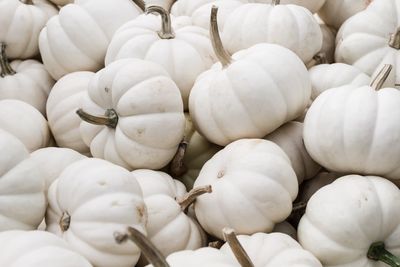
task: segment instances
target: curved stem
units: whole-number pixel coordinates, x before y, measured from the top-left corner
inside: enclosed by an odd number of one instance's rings
[[[380,261],[385,263],[393,267],[400,267],[400,258],[394,255],[390,252],[385,249],[385,244],[382,242],[378,242],[371,244],[371,245],[368,251],[367,256],[369,259],[376,261]]]
[[[161,16],[162,24],[162,30],[158,32],[159,37],[162,39],[171,39],[175,38],[175,36],[172,29],[171,22],[171,18],[169,12],[168,12],[160,6],[150,6],[146,8],[145,13],[147,14],[152,13],[156,13],[160,15]]]
[[[67,213],[69,212],[64,212],[62,215],[61,219],[60,220],[59,225],[62,231],[63,232],[67,231],[69,229],[71,220],[71,216]]]
[[[9,62],[8,58],[6,54],[6,47],[7,45],[3,42],[1,42],[0,45],[0,70],[1,68],[0,76],[3,77],[7,76],[8,75],[13,75],[17,73],[12,69],[12,68]]]
[[[134,242],[138,246],[145,257],[154,267],[170,267],[165,258],[159,250],[151,243],[149,239],[136,229],[132,227],[128,227],[127,232],[129,233],[117,233],[119,232],[114,233],[114,238],[117,243],[120,244],[127,241],[128,239]]]
[[[179,145],[178,149],[175,155],[170,164],[170,173],[174,178],[176,177],[180,177],[185,174],[188,170],[183,161],[188,144],[188,142],[184,139]]]
[[[242,267],[254,267],[254,265],[251,260],[247,253],[242,246],[237,238],[235,233],[233,229],[229,228],[224,228],[223,231],[223,235],[225,240],[228,244],[232,251],[234,255]]]
[[[231,57],[228,53],[224,48],[222,44],[221,38],[219,33],[217,16],[218,12],[218,7],[214,6],[213,6],[211,11],[210,24],[210,37],[214,51],[217,57],[221,63],[224,67],[230,65],[232,60]]]
[[[133,0],[134,4],[135,4],[144,12],[145,12],[146,6],[145,2],[142,0]]]
[[[391,34],[389,42],[389,46],[395,49],[400,50],[400,27],[397,28],[395,33]]]
[[[307,69],[309,69],[317,65],[322,64],[327,64],[328,62],[325,53],[321,52],[314,56],[311,61],[306,64]]]
[[[196,187],[191,190],[180,199],[177,199],[178,204],[181,206],[182,211],[186,211],[189,206],[195,201],[197,197],[206,193],[210,193],[212,192],[212,188],[211,185],[205,185],[207,186],[202,186]]]
[[[106,112],[104,116],[95,116],[90,114],[86,112],[82,109],[78,109],[76,112],[79,117],[84,121],[95,125],[102,125],[115,129],[118,123],[118,115],[117,113],[114,109],[110,109],[106,110]]]
[[[271,3],[273,6],[280,5],[280,0],[272,0],[272,3]]]
[[[370,88],[371,87],[375,90],[380,90],[388,77],[392,69],[392,65],[388,64],[385,64],[381,70],[379,72],[373,79],[370,84]]]

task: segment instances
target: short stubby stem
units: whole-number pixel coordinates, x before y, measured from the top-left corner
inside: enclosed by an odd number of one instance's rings
[[[232,60],[231,56],[228,53],[224,48],[222,44],[222,41],[219,32],[218,25],[218,21],[217,17],[218,13],[218,7],[214,6],[213,6],[211,11],[210,24],[210,37],[214,51],[218,59],[224,67],[225,67],[231,64]]]
[[[16,73],[12,68],[9,62],[8,58],[6,54],[6,47],[7,45],[3,42],[1,43],[0,44],[0,70],[1,68],[0,76],[3,77],[16,74]]]
[[[380,90],[387,79],[393,67],[393,66],[389,64],[385,64],[381,70],[379,72],[372,80],[370,84],[370,87],[377,91]]]
[[[224,228],[223,231],[223,235],[225,240],[228,244],[237,260],[242,267],[254,267],[254,265],[251,260],[247,253],[242,246],[237,238],[237,237],[233,229],[229,228]]]
[[[400,27],[397,28],[395,33],[391,34],[389,41],[389,46],[395,49],[400,50]]]
[[[196,187],[191,190],[180,199],[177,199],[178,204],[181,206],[182,211],[186,211],[189,206],[193,203],[194,203],[197,197],[206,193],[210,193],[212,192],[212,188],[211,185],[204,185],[206,186],[202,186]]]
[[[151,243],[149,239],[139,231],[132,227],[128,227],[127,233],[117,233],[119,232],[114,233],[114,238],[117,243],[120,244],[127,241],[128,239],[134,242],[139,248],[147,260],[155,267],[170,267],[165,258],[159,250]]]
[[[118,116],[117,112],[113,109],[107,109],[104,116],[94,115],[92,115],[86,112],[82,109],[78,109],[76,112],[77,114],[82,120],[91,124],[97,125],[101,125],[106,126],[110,128],[115,129],[118,123]]]
[[[188,170],[184,163],[184,158],[188,144],[184,139],[179,145],[178,149],[175,155],[170,164],[170,173],[174,178],[178,177],[182,177]]]
[[[164,9],[160,6],[150,6],[148,7],[147,7],[145,12],[146,14],[155,13],[159,14],[161,17],[162,25],[162,29],[158,33],[159,37],[162,39],[171,39],[175,38],[175,34],[173,33],[172,26],[171,17],[169,13]]]
[[[323,64],[327,64],[328,62],[326,56],[326,54],[322,52],[319,53],[313,57],[311,61],[306,64],[307,69],[309,69],[317,65]]]
[[[62,231],[62,232],[66,232],[69,229],[71,221],[71,216],[67,213],[69,212],[64,212],[62,215],[62,216],[59,222],[59,225]]]
[[[392,253],[385,249],[385,244],[382,242],[374,242],[370,247],[368,251],[367,256],[369,259],[376,261],[380,261],[385,263],[392,267],[400,267],[400,258],[392,254]]]

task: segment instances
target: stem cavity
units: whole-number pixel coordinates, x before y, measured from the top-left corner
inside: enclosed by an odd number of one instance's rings
[[[3,77],[7,76],[8,75],[13,75],[17,73],[12,69],[12,68],[7,57],[6,52],[6,47],[7,45],[3,42],[1,42],[0,45],[0,70],[1,68],[0,76]]]
[[[202,186],[196,187],[191,190],[180,199],[177,200],[178,203],[181,207],[182,211],[186,211],[189,206],[195,201],[197,197],[206,193],[210,193],[212,192],[212,188],[211,185],[204,185],[206,186]]]
[[[254,265],[251,260],[247,253],[242,246],[237,238],[237,237],[233,229],[229,228],[224,228],[223,231],[223,235],[225,240],[228,244],[232,251],[234,255],[242,267],[254,267]]]
[[[150,6],[146,8],[145,12],[146,14],[155,13],[160,15],[161,16],[162,24],[162,30],[158,32],[159,37],[162,39],[171,39],[175,38],[175,34],[173,32],[171,24],[171,18],[169,12],[168,12],[160,6]]]
[[[400,50],[400,28],[399,26],[396,30],[396,32],[390,35],[389,44],[389,46],[395,49]]]
[[[382,242],[376,242],[371,245],[368,251],[367,256],[369,259],[376,261],[380,261],[385,263],[392,267],[400,267],[400,258],[392,254],[392,253],[385,249],[385,244]]]
[[[373,78],[370,84],[370,87],[377,91],[380,90],[388,77],[391,71],[393,66],[389,64],[385,64],[383,67],[375,77],[376,78]]]
[[[217,16],[218,12],[218,7],[214,6],[213,6],[211,11],[210,24],[210,36],[213,48],[216,55],[219,60],[224,67],[228,66],[232,62],[232,58],[224,48],[222,44],[221,38],[219,33]]]
[[[134,242],[138,246],[145,257],[154,267],[170,267],[165,258],[162,254],[150,241],[146,236],[136,229],[132,227],[128,227],[127,233],[120,233],[118,232],[114,233],[114,237],[115,241],[119,244],[126,242],[128,239]]]
[[[107,109],[104,116],[95,116],[90,114],[86,112],[82,109],[78,109],[76,112],[79,117],[84,121],[95,125],[101,125],[106,126],[110,128],[115,129],[118,123],[118,116],[117,112],[113,109]]]

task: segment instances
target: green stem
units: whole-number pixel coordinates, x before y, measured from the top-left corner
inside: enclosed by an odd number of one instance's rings
[[[8,58],[6,54],[6,47],[7,45],[3,42],[1,42],[0,45],[0,70],[1,68],[0,76],[3,77],[16,74],[16,73],[12,68],[9,62]]]
[[[195,201],[197,197],[206,193],[210,193],[212,192],[212,188],[211,185],[204,185],[206,186],[202,186],[196,187],[191,190],[180,199],[177,199],[178,204],[181,206],[182,211],[186,211],[189,206]]]
[[[150,6],[146,8],[145,12],[146,14],[155,13],[159,14],[161,16],[162,24],[162,30],[158,32],[158,34],[161,39],[171,39],[175,38],[175,34],[173,32],[171,24],[171,18],[169,12],[168,12],[160,6]]]
[[[371,245],[366,256],[370,259],[375,261],[379,261],[383,262],[392,267],[400,267],[400,258],[392,254],[392,253],[385,249],[385,244],[382,242],[376,242]]]
[[[127,241],[128,239],[134,242],[140,249],[142,253],[149,262],[155,267],[170,267],[165,258],[159,250],[151,243],[149,239],[139,231],[132,227],[128,227],[127,233],[117,233],[119,232],[114,233],[114,238],[117,243],[120,244]]]
[[[254,267],[254,265],[251,260],[247,253],[242,246],[237,238],[237,237],[233,229],[229,228],[224,228],[223,231],[223,235],[225,240],[228,244],[239,263],[241,267]]]
[[[214,6],[213,6],[211,11],[210,24],[210,36],[213,48],[216,55],[219,60],[224,67],[228,66],[232,61],[231,57],[227,51],[223,47],[219,32],[218,25],[217,15],[218,13],[218,7]]]
[[[389,46],[395,49],[400,50],[400,27],[397,28],[395,33],[391,34],[389,42]]]
[[[370,84],[370,88],[371,87],[375,90],[380,90],[387,79],[392,69],[392,65],[388,64],[385,64],[381,70],[379,72],[372,80]]]
[[[113,109],[107,109],[104,116],[95,116],[90,114],[86,112],[82,109],[78,109],[76,112],[79,117],[84,121],[95,125],[102,125],[115,129],[118,123],[118,116],[117,112]]]

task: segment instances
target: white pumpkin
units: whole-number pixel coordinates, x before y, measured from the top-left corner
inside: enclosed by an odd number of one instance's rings
[[[81,122],[80,118],[76,115],[76,111],[81,105],[81,99],[86,93],[90,80],[95,74],[91,72],[75,72],[64,76],[55,84],[48,98],[46,107],[48,122],[50,128],[56,141],[58,146],[63,147],[70,148],[87,155],[90,154],[90,149],[84,142],[81,136],[79,127]]]
[[[66,74],[77,71],[96,71],[100,69],[104,66],[104,59],[107,48],[116,30],[126,22],[138,16],[143,11],[131,0],[87,0],[82,1],[62,7],[58,15],[51,18],[41,32],[39,39],[39,46],[41,55],[45,66],[53,78],[57,80]]]
[[[208,33],[205,29],[183,23],[179,26],[179,18],[175,25],[173,25],[173,20],[168,12],[159,7],[153,6],[146,9],[146,13],[157,13],[161,16],[149,15],[144,15],[123,25],[115,34],[108,48],[105,61],[106,65],[119,59],[128,58],[135,58],[142,59],[154,62],[162,66],[169,74],[180,90],[185,108],[186,110],[189,94],[198,75],[210,68],[215,61],[214,55]],[[188,59],[190,59],[190,66],[188,66]]]
[[[10,267],[63,267],[92,267],[92,265],[82,256],[70,248],[67,243],[53,234],[42,231],[6,231],[4,232],[0,232],[0,241],[3,245],[0,254],[0,265]]]
[[[239,243],[247,253],[254,266],[255,267],[298,267],[302,266],[313,267],[322,267],[322,265],[314,255],[304,249],[292,238],[286,234],[278,233],[272,233],[268,234],[264,233],[256,233],[250,236],[248,235],[238,235],[237,239]],[[235,256],[229,244],[225,243],[220,250],[234,260]]]
[[[400,68],[398,68],[398,63],[400,59],[400,25],[398,21],[400,20],[400,1],[396,0],[378,0],[372,2],[367,9],[351,17],[339,30],[336,41],[337,45],[335,55],[336,62],[341,62],[353,65],[372,77],[377,74],[384,64],[389,64],[393,65],[392,77],[390,79],[394,81],[396,88],[400,88]]]
[[[397,118],[400,114],[400,91],[394,88],[379,89],[390,69],[388,64],[381,74],[387,74],[373,81],[370,86],[360,86],[348,85],[328,90],[321,94],[313,103],[307,113],[304,123],[304,142],[307,150],[313,159],[327,169],[333,171],[341,173],[353,173],[373,175],[378,175],[393,179],[400,179],[400,167],[399,163],[400,155],[400,123]]]
[[[302,6],[306,8],[312,13],[314,13],[318,11],[324,4],[326,0],[281,0],[280,3],[286,5],[290,4],[293,5],[297,5]],[[269,4],[273,2],[275,0],[248,0],[248,2],[263,3],[267,3]]]
[[[100,159],[84,159],[70,165],[62,172],[60,176],[49,188],[48,195],[49,207],[46,214],[47,230],[61,237],[69,243],[71,247],[85,257],[96,267],[129,267],[135,265],[140,255],[139,249],[133,243],[127,243],[120,245],[115,242],[113,236],[115,231],[123,231],[126,227],[131,226],[146,234],[145,226],[147,219],[147,213],[140,187],[133,175],[128,171],[116,165]]]
[[[75,162],[86,158],[87,157],[71,149],[66,148],[52,147],[45,148],[39,149],[30,154],[29,160],[34,161],[39,167],[44,175],[43,176],[45,183],[45,191],[47,197],[47,191],[51,184],[59,177],[63,170],[71,164]]]
[[[171,178],[168,174],[162,172],[142,169],[134,171],[132,173],[140,185],[148,213],[148,220],[146,226],[148,239],[156,246],[165,257],[174,252],[185,250],[192,250],[197,249],[206,245],[206,238],[202,230],[195,220],[189,217],[185,212],[189,203],[181,202],[187,195],[185,186],[180,182]],[[141,266],[147,261],[143,259]]]
[[[326,0],[324,5],[322,7],[318,12],[318,14],[325,23],[337,29],[339,29],[342,24],[349,18],[359,12],[364,10],[373,0]]]
[[[311,99],[314,100],[322,93],[328,89],[334,88],[346,85],[362,86],[370,83],[371,78],[367,75],[358,69],[351,65],[340,63],[333,64],[323,64],[312,67],[309,71],[310,76],[312,85],[312,90]]]
[[[282,126],[272,133],[266,136],[264,139],[271,141],[275,143],[282,148],[282,149],[288,156],[290,160],[297,177],[299,184],[300,184],[305,180],[313,178],[317,174],[321,168],[310,156],[304,146],[303,139],[303,123],[297,122],[289,122]]]
[[[282,5],[274,4],[270,5],[255,3],[251,3],[242,5],[234,10],[225,21],[222,39],[227,49],[231,54],[259,43],[271,43],[280,45],[289,49],[296,53],[302,60],[305,63],[309,62],[321,49],[323,40],[321,30],[318,23],[311,13],[306,8],[295,5]]]
[[[88,89],[88,93],[82,101],[82,109],[79,113],[81,117],[91,122],[82,122],[80,128],[82,137],[86,144],[90,146],[91,154],[96,157],[105,159],[129,169],[159,169],[165,166],[173,157],[183,136],[185,121],[182,102],[179,90],[164,69],[160,66],[154,63],[137,59],[125,59],[113,63],[97,73],[92,79]],[[90,114],[101,116],[94,119]],[[90,123],[97,123],[101,125],[94,125]],[[95,122],[100,118],[100,122]]]
[[[44,191],[44,185],[43,174],[38,166],[33,162],[28,160],[29,154],[23,143],[22,143],[15,137],[7,132],[0,130],[0,147],[3,152],[0,156],[0,231],[13,230],[31,230],[36,229],[44,217],[46,206],[46,201]]]
[[[47,98],[50,91],[54,84],[54,81],[41,63],[35,60],[27,60],[23,61],[19,60],[15,60],[9,63],[6,53],[6,46],[4,44],[0,44],[0,90],[1,92],[0,99],[17,99],[28,103],[33,106],[43,114],[45,114],[46,104]],[[9,51],[8,47],[7,51]]]
[[[199,8],[204,5],[214,2],[216,0],[199,0],[195,1],[189,0],[178,0],[172,5],[171,9],[171,13],[175,16],[187,16],[191,17],[194,12]],[[231,0],[227,0],[225,1],[229,1]]]
[[[291,212],[292,202],[296,197],[298,190],[298,184],[296,176],[289,159],[282,149],[272,142],[261,139],[241,139],[230,144],[213,156],[203,167],[193,187],[211,185],[212,192],[198,197],[194,205],[196,216],[204,230],[213,235],[222,239],[222,229],[228,226],[234,228],[238,234],[252,234],[258,232],[269,232],[273,230],[275,224],[284,220]]]
[[[51,134],[46,120],[41,113],[32,106],[22,101],[12,99],[0,100],[0,128],[16,136],[26,147],[31,152],[32,152],[40,148],[47,147],[50,142],[50,136]]]
[[[311,92],[311,86],[308,73],[302,61],[290,50],[274,44],[259,44],[235,54],[231,57],[223,50],[218,33],[218,27],[216,22],[217,8],[213,8],[212,27],[213,34],[212,38],[216,53],[220,59],[220,63],[215,64],[210,70],[203,73],[198,77],[190,95],[189,104],[189,111],[197,130],[209,141],[222,146],[226,145],[235,140],[243,138],[261,138],[278,128],[283,124],[300,116],[304,111],[308,103]]]
[[[8,47],[7,53],[9,58],[16,59],[14,58],[24,59],[31,58],[39,54],[38,43],[38,39],[40,31],[45,25],[49,18],[57,14],[58,12],[57,8],[46,0],[2,0],[0,3],[0,26],[0,43],[5,43]]]
[[[301,220],[298,229],[298,235],[300,243],[304,248],[314,254],[321,262],[325,266],[345,267],[352,266],[376,267],[393,266],[367,258],[367,254],[374,256],[369,249],[373,252],[385,246],[391,252],[398,256],[400,255],[400,242],[399,238],[400,232],[400,190],[393,184],[382,177],[350,175],[340,178],[316,192],[309,200],[305,214]],[[376,242],[384,242],[380,244]]]

